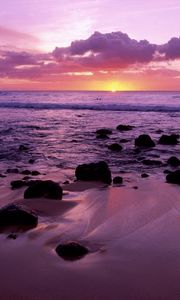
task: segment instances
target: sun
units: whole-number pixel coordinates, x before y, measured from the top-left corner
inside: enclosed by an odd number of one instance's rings
[[[111,92],[114,93],[116,92],[116,89],[112,89]]]

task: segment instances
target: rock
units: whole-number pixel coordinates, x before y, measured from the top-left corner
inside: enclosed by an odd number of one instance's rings
[[[106,162],[102,161],[99,161],[101,162],[87,164],[83,164],[78,166],[75,171],[75,175],[77,179],[77,180],[88,181],[101,181],[107,184],[111,184],[112,179],[111,176],[111,172]]]
[[[8,235],[7,238],[10,239],[14,239],[14,241],[17,237],[17,234],[12,233]]]
[[[67,179],[65,182],[62,183],[65,185],[66,185],[70,183]]]
[[[56,250],[57,254],[65,260],[69,260],[72,261],[77,260],[82,258],[89,253],[89,250],[85,247],[76,242],[68,242],[70,243],[63,244],[59,244],[56,248]]]
[[[19,151],[27,151],[28,149],[28,147],[24,145],[20,145],[19,147]]]
[[[11,188],[14,189],[18,189],[23,187],[27,184],[22,180],[13,180],[15,181],[11,181],[10,185],[11,183]]]
[[[154,160],[146,159],[142,161],[143,164],[149,166],[158,166],[162,165],[162,162],[158,160]]]
[[[142,178],[146,178],[150,176],[149,175],[145,173],[142,173],[141,176]]]
[[[131,125],[125,125],[121,124],[117,126],[116,129],[120,131],[129,131],[133,129],[135,127]]]
[[[158,143],[160,144],[167,145],[175,145],[179,142],[178,141],[179,136],[175,134],[170,134],[172,135],[162,135],[160,138]]]
[[[33,228],[37,226],[38,222],[38,218],[36,214],[33,211],[19,205],[14,204],[10,204],[0,209],[0,232],[2,232],[5,230],[6,230],[11,227],[17,227],[17,229],[23,229],[25,230]]]
[[[47,181],[38,181],[32,184],[26,189],[24,193],[24,197],[25,199],[34,198],[44,197],[50,199],[62,199],[62,189],[59,185],[59,184],[54,182],[50,180],[45,180]]]
[[[26,175],[31,175],[31,171],[29,170],[23,170],[21,173],[21,174]]]
[[[16,168],[11,168],[13,169],[9,168],[5,171],[8,173],[13,174],[18,174],[19,172],[20,171]]]
[[[173,156],[169,158],[167,162],[169,165],[176,167],[180,165],[180,161],[177,157]]]
[[[40,172],[38,171],[32,171],[31,174],[32,176],[36,176],[40,175]]]
[[[27,176],[23,177],[23,181],[24,179],[26,181],[31,179],[31,177],[30,176]]]
[[[98,129],[96,132],[96,134],[101,135],[107,135],[112,134],[112,130],[105,128],[101,128],[103,129]]]
[[[108,149],[112,151],[118,152],[122,150],[123,149],[121,145],[117,143],[112,143],[114,144],[108,145]]]
[[[138,189],[138,186],[133,186],[133,189]]]
[[[122,184],[123,180],[123,178],[119,176],[117,176],[113,178],[113,184]]]
[[[29,159],[28,163],[31,164],[32,164],[36,161],[33,159]]]
[[[178,170],[170,173],[166,176],[166,180],[168,183],[179,184],[180,184],[180,170]]]
[[[109,139],[109,137],[105,134],[99,134],[95,137],[98,139]]]
[[[5,178],[6,176],[7,175],[0,174],[0,178]]]
[[[141,135],[137,138],[135,140],[135,146],[142,147],[155,147],[155,143],[154,142],[149,135],[143,134]]]

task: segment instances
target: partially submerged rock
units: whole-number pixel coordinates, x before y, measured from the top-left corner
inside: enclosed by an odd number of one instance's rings
[[[176,170],[176,171],[169,173],[166,177],[166,181],[169,183],[176,184],[180,184],[180,170]]]
[[[36,214],[31,210],[22,206],[14,204],[10,204],[0,209],[0,232],[6,231],[9,228],[15,227],[15,229],[22,230],[27,230],[36,227],[38,223],[38,218]]]
[[[178,142],[179,135],[175,134],[170,134],[172,135],[162,135],[159,140],[159,144],[168,145],[176,145]]]
[[[113,178],[113,184],[122,184],[123,182],[123,178],[121,176],[117,176]]]
[[[19,151],[27,151],[28,149],[28,147],[24,145],[21,144],[19,147]]]
[[[96,137],[98,139],[109,139],[108,135],[103,133],[99,134],[97,134]]]
[[[57,199],[61,200],[62,198],[62,189],[59,184],[50,180],[47,180],[43,181],[38,181],[32,182],[29,187],[25,190],[24,194],[24,198],[26,199],[33,198],[37,198],[44,197],[50,199]]]
[[[112,143],[114,144],[108,145],[108,149],[112,151],[118,152],[122,150],[123,149],[121,145],[117,143]]]
[[[143,134],[141,135],[137,138],[135,140],[135,146],[142,147],[148,147],[146,148],[151,147],[155,147],[155,143],[154,142],[149,135]]]
[[[89,253],[89,250],[85,247],[76,242],[68,242],[70,243],[63,244],[59,244],[56,248],[56,250],[57,254],[65,260],[67,260],[74,261],[82,258]]]
[[[11,188],[14,189],[18,189],[23,187],[26,186],[26,182],[25,182],[22,180],[13,180],[15,181],[11,181],[10,185],[11,183]]]
[[[107,135],[112,134],[112,130],[105,128],[100,129],[96,130],[96,134],[101,135],[102,134],[103,135]]]
[[[172,156],[168,159],[167,163],[172,166],[175,167],[179,166],[180,165],[180,161],[177,157],[173,156]]]
[[[87,164],[83,164],[78,166],[75,171],[75,175],[77,179],[77,180],[88,181],[101,181],[107,184],[111,184],[112,179],[111,176],[111,172],[106,162],[102,161],[99,161],[101,162]]]
[[[127,125],[121,124],[117,126],[116,129],[120,131],[129,131],[133,129],[135,127],[131,125]]]
[[[141,176],[142,178],[146,178],[150,176],[146,173],[142,173]]]

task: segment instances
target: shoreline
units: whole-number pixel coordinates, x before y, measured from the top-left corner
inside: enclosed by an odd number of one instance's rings
[[[80,182],[79,181],[65,186],[63,200],[52,200],[44,199],[22,200],[22,189],[13,192],[8,188],[1,188],[2,203],[6,201],[24,204],[37,212],[39,216],[39,222],[36,228],[18,235],[16,240],[7,239],[6,234],[0,234],[0,255],[2,276],[1,283],[1,293],[3,300],[16,299],[43,299],[47,300],[54,299],[68,300],[73,298],[78,300],[107,299],[124,299],[129,300],[150,299],[177,300],[180,294],[179,282],[180,270],[179,266],[180,256],[180,245],[178,239],[180,233],[179,220],[180,207],[179,198],[179,186],[164,183],[150,178],[138,180],[138,189],[134,189],[131,183],[125,186],[105,188],[103,184]],[[55,253],[55,248],[59,243],[67,241],[77,241],[86,245],[91,249],[90,253],[80,260],[73,262],[65,261]]]

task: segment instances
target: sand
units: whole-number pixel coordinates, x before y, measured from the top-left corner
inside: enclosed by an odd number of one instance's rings
[[[25,233],[19,235],[16,240],[7,239],[7,234],[0,234],[1,300],[17,299],[36,300],[48,300],[57,299],[68,300],[72,299],[77,300],[147,300],[180,300],[180,200],[179,195],[180,187],[149,178],[145,179],[139,178],[135,185],[138,185],[138,190],[133,189],[133,184],[129,183],[125,186],[108,188],[101,184],[87,183],[75,183],[65,186],[63,201],[42,199],[22,200],[23,190],[11,191],[8,186],[1,186],[1,206],[8,202],[24,203],[29,207],[34,209],[39,214],[39,222],[38,227]],[[91,253],[80,260],[72,262],[65,261],[56,254],[55,249],[58,244],[67,241],[77,241],[89,247]]]

